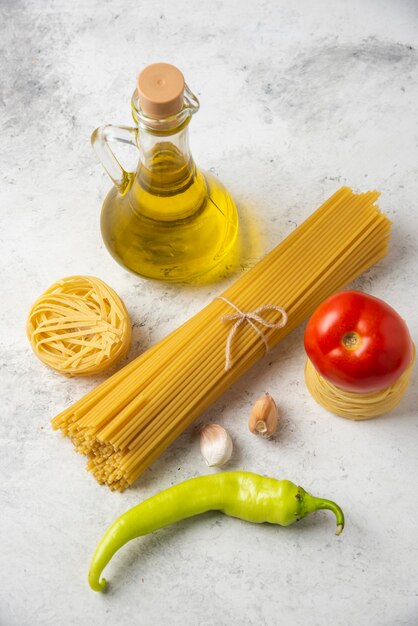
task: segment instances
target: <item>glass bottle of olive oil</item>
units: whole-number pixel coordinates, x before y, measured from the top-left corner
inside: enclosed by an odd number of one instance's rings
[[[237,235],[238,219],[234,203],[225,187],[213,176],[197,168],[190,152],[188,140],[188,126],[192,116],[199,108],[198,100],[188,88],[180,71],[172,65],[160,63],[146,67],[141,73],[132,100],[132,112],[136,127],[105,126],[94,130],[91,143],[114,184],[103,204],[101,220],[102,235],[108,250],[118,262],[130,270],[144,277],[172,281],[183,281],[195,278],[214,268],[231,251]],[[128,173],[121,166],[109,146],[112,141],[130,144],[138,148],[139,160],[136,172]]]

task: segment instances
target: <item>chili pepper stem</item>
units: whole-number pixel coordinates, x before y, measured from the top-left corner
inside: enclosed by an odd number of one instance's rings
[[[335,535],[340,535],[342,532],[345,524],[343,511],[335,502],[322,498],[318,498],[311,495],[301,488],[300,487],[302,499],[302,508],[303,516],[307,515],[311,512],[324,509],[332,511],[335,515],[337,524]]]

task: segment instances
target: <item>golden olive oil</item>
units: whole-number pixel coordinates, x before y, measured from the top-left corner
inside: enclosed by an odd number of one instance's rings
[[[165,118],[153,119],[144,115],[137,92],[132,99],[133,116],[138,128],[106,126],[96,130],[92,137],[93,145],[115,184],[104,201],[101,218],[101,228],[104,241],[109,251],[118,262],[136,274],[149,278],[173,281],[184,281],[193,279],[209,272],[231,252],[237,236],[238,220],[236,208],[227,190],[213,175],[203,172],[196,167],[189,149],[188,138],[188,127],[192,114],[198,110],[198,101],[186,86],[183,105],[177,114]],[[135,173],[128,173],[123,170],[108,146],[108,141],[118,141],[135,145],[139,152],[139,162]]]
[[[194,173],[185,180],[183,187],[174,186],[162,192],[161,187],[153,185],[148,176],[142,176],[140,171],[133,175],[128,191],[122,196],[114,187],[106,198],[102,209],[101,226],[103,238],[109,251],[117,261],[139,275],[150,278],[177,281],[192,279],[206,273],[226,257],[235,242],[238,224],[235,206],[227,190],[215,177],[195,169]],[[148,178],[148,184],[144,184],[144,178]]]

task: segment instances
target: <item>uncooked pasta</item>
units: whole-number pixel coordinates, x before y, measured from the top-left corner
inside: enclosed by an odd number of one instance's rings
[[[126,308],[117,294],[100,279],[90,276],[71,276],[59,280],[48,288],[36,301],[31,308],[27,322],[27,334],[35,354],[47,365],[68,376],[85,376],[100,373],[125,355],[129,348],[131,339],[131,324]]]
[[[70,437],[78,451],[88,456],[88,468],[99,482],[107,485],[113,490],[123,490],[134,482],[155,459],[217,398],[264,355],[267,349],[274,346],[311,314],[324,299],[347,284],[386,255],[391,223],[375,204],[379,192],[356,194],[347,188],[341,188],[264,258],[223,293],[222,298],[216,298],[191,319],[88,394],[54,418],[52,426]],[[228,320],[225,316],[238,312],[241,317]],[[231,338],[231,330],[242,317]],[[257,310],[262,322],[253,317]]]
[[[342,389],[332,384],[319,374],[308,358],[305,363],[305,379],[307,387],[313,398],[323,407],[336,415],[354,420],[366,420],[382,415],[390,411],[398,405],[405,393],[409,385],[415,361],[415,346],[411,363],[395,383],[379,391],[366,393],[352,392]]]

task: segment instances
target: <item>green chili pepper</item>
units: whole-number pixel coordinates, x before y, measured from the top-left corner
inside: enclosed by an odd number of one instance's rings
[[[103,570],[116,552],[130,540],[179,521],[212,510],[218,510],[229,516],[256,523],[265,522],[287,526],[316,510],[329,509],[335,513],[337,524],[336,535],[342,532],[344,525],[344,515],[339,506],[332,501],[312,496],[300,487],[287,480],[278,480],[246,472],[224,472],[195,478],[178,484],[149,498],[120,516],[107,530],[98,545],[92,559],[88,578],[91,589],[101,591],[105,588],[106,580],[100,577]]]

